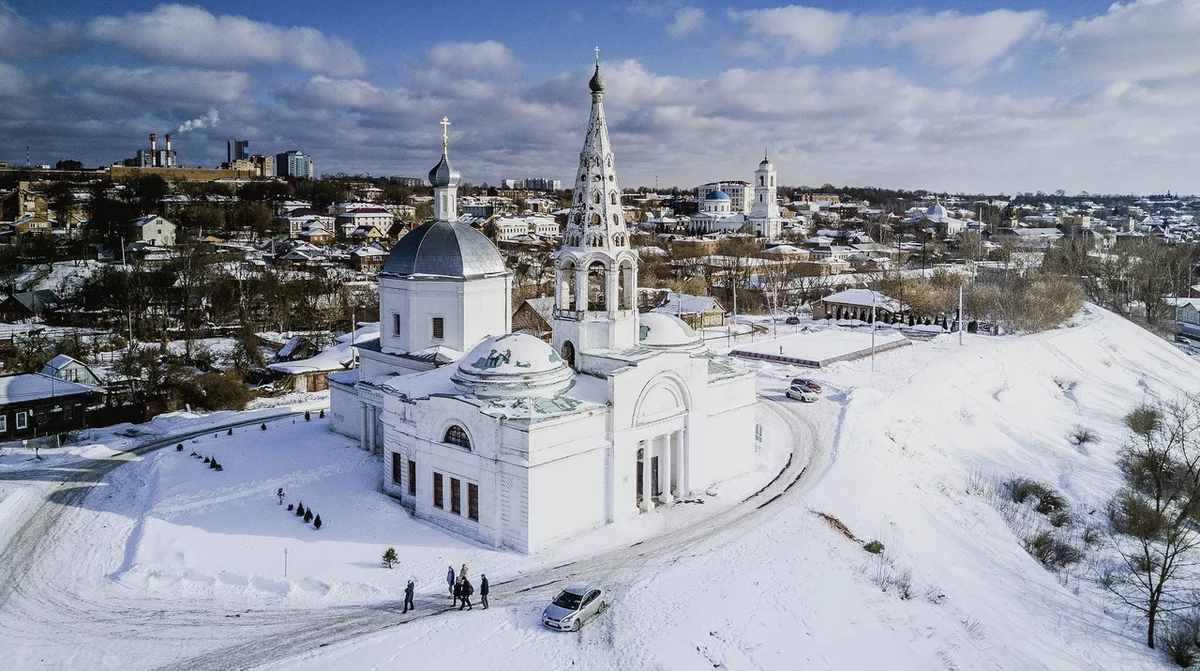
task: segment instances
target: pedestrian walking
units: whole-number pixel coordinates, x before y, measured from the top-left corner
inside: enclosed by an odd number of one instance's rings
[[[453,605],[460,605],[460,610],[462,609],[460,603],[462,601],[463,587],[463,580],[457,580],[453,586]]]
[[[480,581],[480,588],[479,593],[482,606],[483,609],[488,609],[489,582],[485,574],[481,574]]]
[[[467,565],[464,563],[461,567],[459,574],[459,579],[466,580],[468,576]]]
[[[403,613],[407,613],[410,609],[415,610],[415,606],[413,600],[415,587],[414,583],[410,578],[405,589],[404,608]]]
[[[284,491],[282,487],[277,489],[276,495],[278,499],[278,504],[281,506],[285,497]]]
[[[452,566],[449,566],[447,575],[446,580],[448,585],[448,589],[453,598],[455,595],[455,572]]]
[[[468,580],[464,579],[461,582],[462,605],[460,605],[459,610],[461,611],[464,606],[469,610],[473,610],[473,607],[471,603],[470,598],[474,591],[474,588]]]

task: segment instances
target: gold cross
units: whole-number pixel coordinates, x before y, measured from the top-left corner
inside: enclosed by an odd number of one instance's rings
[[[447,117],[444,116],[440,123],[443,129],[443,154],[447,153],[448,145],[448,128],[451,124]]]

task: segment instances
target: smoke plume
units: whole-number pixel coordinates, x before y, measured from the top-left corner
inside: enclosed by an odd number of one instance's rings
[[[187,132],[192,130],[215,126],[219,123],[219,113],[215,108],[211,108],[206,114],[198,118],[187,121],[178,127],[176,133],[182,133]]]

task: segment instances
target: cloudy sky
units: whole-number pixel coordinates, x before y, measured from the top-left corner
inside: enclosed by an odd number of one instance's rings
[[[955,191],[1200,192],[1200,0],[1136,0],[1126,3],[1013,1],[1003,5],[971,1],[906,5],[875,0],[804,5],[701,2],[564,3],[529,0],[521,2],[210,2],[198,5],[58,0],[0,1],[0,160],[23,164],[27,145],[36,164],[72,158],[97,166],[132,156],[151,132],[172,132],[183,164],[212,166],[224,159],[227,138],[248,138],[255,153],[300,149],[314,156],[318,171],[420,176],[438,160],[441,116],[451,118],[451,155],[467,182],[495,182],[504,177],[547,176],[570,182],[590,103],[586,86],[598,44],[608,88],[606,107],[623,185],[686,186],[719,179],[748,179],[766,147],[786,184],[846,184]]]

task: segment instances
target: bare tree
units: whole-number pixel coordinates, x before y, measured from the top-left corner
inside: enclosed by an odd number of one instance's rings
[[[1125,568],[1112,577],[1109,589],[1127,605],[1147,618],[1146,644],[1151,648],[1156,646],[1155,627],[1162,615],[1186,609],[1192,605],[1178,585],[1179,577],[1191,574],[1197,566],[1196,549],[1200,542],[1196,521],[1200,512],[1200,397],[1188,397],[1173,402],[1136,408],[1126,416],[1125,421],[1133,436],[1123,452],[1120,465],[1128,482],[1109,504],[1108,514],[1114,533],[1113,540]]]

